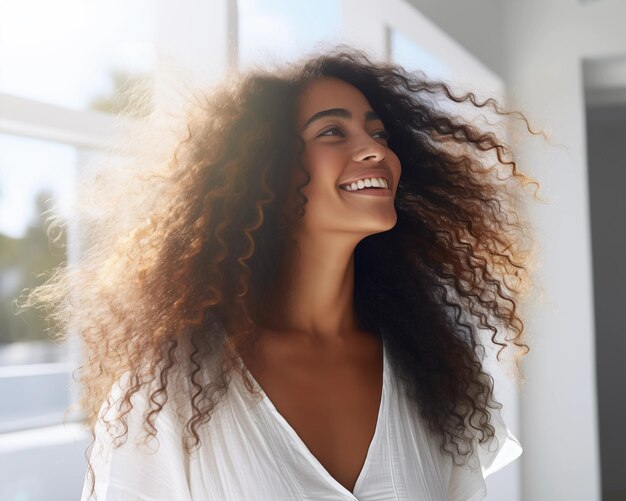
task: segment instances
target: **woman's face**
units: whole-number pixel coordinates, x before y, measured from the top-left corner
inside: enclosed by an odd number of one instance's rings
[[[387,135],[383,123],[376,115],[364,95],[353,86],[339,79],[328,77],[323,77],[312,82],[303,89],[297,101],[296,124],[305,145],[302,160],[311,177],[310,183],[301,190],[307,199],[303,224],[307,232],[345,232],[365,236],[390,229],[396,224],[397,218],[394,206],[394,200],[401,171],[400,161],[393,151],[388,148]],[[296,167],[292,181],[292,190],[306,180],[305,174]]]

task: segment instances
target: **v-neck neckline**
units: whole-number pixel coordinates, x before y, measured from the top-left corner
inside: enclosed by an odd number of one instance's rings
[[[387,389],[388,363],[384,340],[381,337],[383,356],[382,387],[379,406],[374,434],[368,448],[365,459],[356,481],[352,492],[333,477],[306,445],[302,439],[295,430],[282,415],[248,369],[239,355],[237,359],[250,379],[254,387],[262,396],[261,402],[277,420],[297,445],[305,457],[324,479],[343,494],[349,496],[354,501],[358,501],[355,494],[358,490],[369,468],[373,451],[379,440],[383,424],[384,414],[388,390]]]

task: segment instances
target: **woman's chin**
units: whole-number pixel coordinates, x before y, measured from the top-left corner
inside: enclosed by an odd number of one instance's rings
[[[366,228],[363,229],[367,235],[373,234],[380,233],[391,230],[397,223],[397,216],[394,211],[393,215],[387,218],[382,218],[374,224],[370,221]]]

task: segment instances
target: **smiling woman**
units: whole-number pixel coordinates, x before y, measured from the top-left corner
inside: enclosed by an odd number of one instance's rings
[[[52,317],[71,326],[84,339],[85,362],[78,374],[84,388],[82,403],[95,437],[82,499],[225,500],[479,500],[486,495],[484,478],[519,457],[522,447],[503,422],[493,395],[493,379],[481,368],[484,355],[480,330],[490,330],[492,342],[521,356],[528,351],[517,306],[528,286],[531,255],[515,206],[529,180],[506,155],[510,150],[494,133],[436,108],[431,96],[501,111],[493,100],[477,105],[473,94],[456,97],[446,84],[428,81],[397,66],[374,62],[361,52],[342,48],[280,68],[241,74],[191,101],[175,137],[168,137],[156,112],[126,139],[144,150],[132,166],[98,173],[83,194],[86,208],[84,223],[91,245],[78,266],[62,268],[30,297],[32,303],[52,305]]]

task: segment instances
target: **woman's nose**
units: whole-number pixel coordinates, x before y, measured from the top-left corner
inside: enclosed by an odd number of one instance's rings
[[[364,139],[359,142],[354,151],[353,160],[357,161],[374,160],[380,161],[384,159],[386,154],[386,147],[367,134]]]

